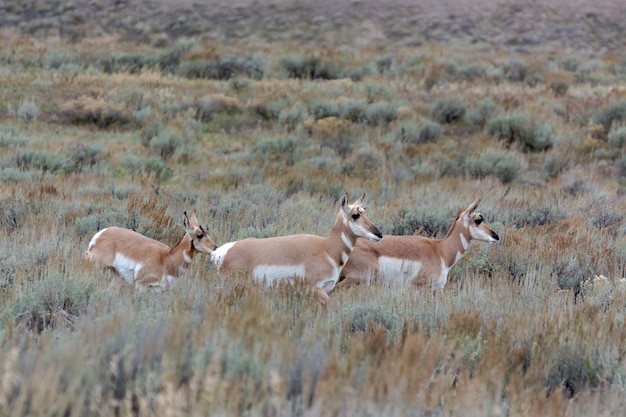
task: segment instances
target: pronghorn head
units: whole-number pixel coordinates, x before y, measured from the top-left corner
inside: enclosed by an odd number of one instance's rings
[[[496,243],[499,239],[498,234],[489,227],[484,221],[483,215],[475,210],[480,202],[480,198],[472,203],[469,207],[460,213],[459,217],[462,221],[464,226],[469,232],[470,238],[491,243]]]
[[[205,228],[199,225],[196,215],[196,211],[194,210],[189,218],[186,211],[184,213],[183,222],[186,232],[192,243],[192,246],[199,252],[207,254],[211,254],[217,247],[217,246],[208,235],[208,226]]]
[[[341,199],[341,210],[344,224],[347,225],[355,236],[364,238],[376,242],[382,240],[382,235],[378,228],[369,220],[363,207],[365,195],[364,194],[352,204],[348,204],[348,197],[346,192]]]

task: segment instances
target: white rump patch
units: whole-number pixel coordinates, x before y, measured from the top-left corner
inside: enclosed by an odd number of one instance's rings
[[[92,238],[88,246],[87,252],[88,251],[90,251],[96,243],[98,239],[105,230],[107,230],[107,228],[105,228],[96,233]]]
[[[135,261],[119,253],[116,253],[112,266],[118,274],[124,278],[129,284],[133,285],[136,276],[143,266],[142,264]]]
[[[418,275],[422,267],[422,262],[405,259],[383,256],[379,258],[379,274],[384,281],[394,286],[407,284],[412,282]]]
[[[260,265],[254,268],[253,275],[257,282],[262,282],[265,280],[268,286],[272,285],[274,283],[285,279],[292,281],[297,277],[303,278],[305,275],[305,268],[303,264],[299,264],[297,265]]]
[[[218,272],[228,252],[237,242],[235,240],[234,242],[230,242],[222,245],[215,250],[211,254],[211,261],[215,264],[218,269]]]

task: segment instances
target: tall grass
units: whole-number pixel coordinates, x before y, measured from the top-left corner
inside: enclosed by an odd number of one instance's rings
[[[624,329],[626,230],[623,224],[626,159],[623,155],[622,78],[614,55],[587,64],[567,56],[522,55],[514,59],[496,49],[468,51],[449,45],[444,63],[441,51],[431,45],[388,48],[385,53],[355,44],[302,49],[278,41],[261,45],[220,44],[205,37],[150,47],[121,42],[111,51],[96,39],[68,45],[46,38],[19,42],[8,33],[0,40],[3,77],[0,149],[0,415],[237,415],[258,416],[375,415],[404,416],[496,415],[519,416],[617,415],[624,408]],[[237,239],[305,233],[328,235],[337,214],[337,201],[345,191],[354,197],[365,191],[368,215],[384,234],[418,234],[443,237],[458,211],[480,197],[482,214],[502,238],[497,245],[473,243],[464,258],[451,270],[446,288],[438,295],[421,288],[392,288],[380,283],[330,293],[329,308],[321,309],[301,283],[264,288],[244,278],[221,278],[207,257],[196,257],[187,275],[168,293],[137,292],[114,275],[95,271],[82,257],[94,232],[111,225],[130,228],[172,246],[182,235],[181,213],[194,209],[218,245]],[[570,79],[580,70],[580,79],[565,89],[553,83]]]

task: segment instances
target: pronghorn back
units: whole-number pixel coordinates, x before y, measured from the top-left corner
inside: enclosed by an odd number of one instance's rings
[[[92,238],[85,253],[85,257],[101,269],[111,269],[124,278],[127,282],[136,287],[156,287],[163,288],[169,286],[177,278],[185,273],[193,258],[197,252],[209,254],[217,247],[207,234],[204,228],[198,224],[195,211],[190,218],[184,213],[183,224],[185,228],[185,233],[177,244],[171,248],[160,242],[128,229],[112,226],[97,232]]]
[[[499,240],[499,236],[484,222],[483,216],[475,211],[480,200],[476,200],[467,209],[459,211],[446,236],[442,239],[435,239],[418,236],[386,236],[382,242],[375,244],[365,241],[358,241],[354,251],[341,273],[343,280],[338,284],[342,287],[368,282],[375,278],[390,284],[400,284],[411,283],[418,286],[427,285],[434,289],[442,289],[447,281],[448,272],[464,254],[472,239],[493,243]]]
[[[339,273],[353,249],[358,237],[362,237],[373,240],[380,240],[383,236],[367,217],[362,206],[364,195],[350,206],[347,201],[347,195],[343,195],[340,208],[336,221],[328,237],[304,234],[259,239],[250,238],[228,243],[215,250],[211,256],[221,275],[245,274],[258,281],[264,281],[270,284],[280,280],[302,278],[313,288],[316,297],[324,306],[328,299],[327,293],[333,289],[339,277]]]

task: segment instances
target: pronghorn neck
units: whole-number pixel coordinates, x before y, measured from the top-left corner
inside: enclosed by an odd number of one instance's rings
[[[186,270],[191,263],[197,251],[196,251],[192,241],[189,237],[187,233],[185,233],[178,243],[170,249],[168,256],[170,260],[174,263],[177,269],[181,268]]]
[[[458,262],[468,249],[471,238],[468,228],[464,224],[458,216],[448,233],[440,242],[442,259],[446,266],[446,267],[450,268]]]
[[[348,218],[340,212],[337,216],[336,221],[327,239],[329,243],[328,251],[339,267],[342,267],[347,261],[356,243],[357,237],[350,228],[348,224]]]

